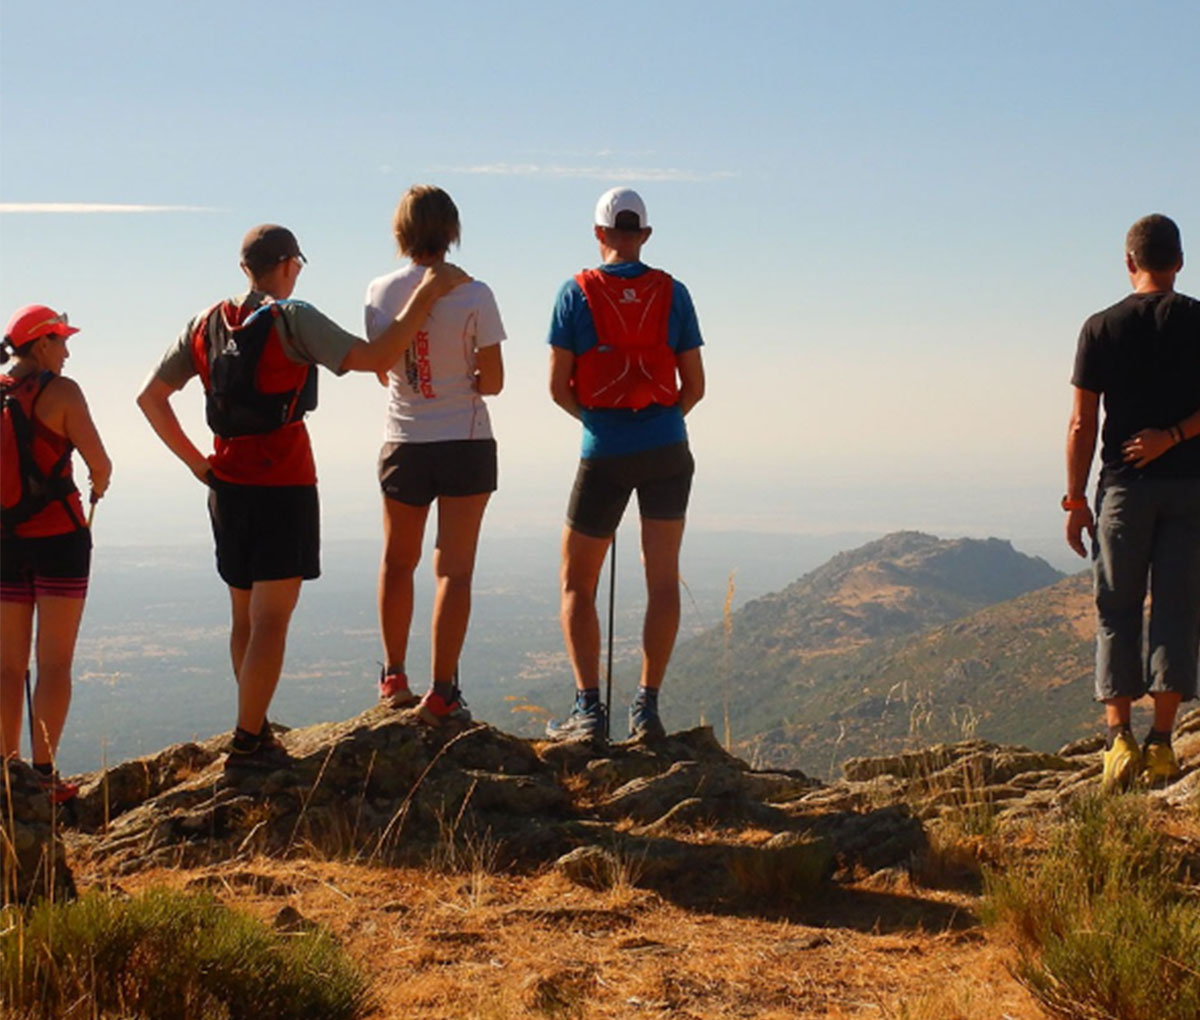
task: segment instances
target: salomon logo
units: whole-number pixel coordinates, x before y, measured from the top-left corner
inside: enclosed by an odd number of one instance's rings
[[[634,288],[625,288],[623,291],[621,301],[622,304],[641,303]]]

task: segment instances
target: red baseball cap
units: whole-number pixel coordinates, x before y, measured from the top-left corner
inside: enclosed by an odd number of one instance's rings
[[[58,313],[49,307],[42,305],[28,305],[16,311],[7,323],[4,337],[14,349],[20,348],[43,336],[50,335],[66,337],[79,332],[78,328],[69,326],[67,313]]]

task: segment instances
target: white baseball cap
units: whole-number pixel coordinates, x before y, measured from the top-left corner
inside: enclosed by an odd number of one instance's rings
[[[607,228],[617,228],[617,218],[620,213],[632,213],[637,219],[637,223],[631,227],[621,224],[627,229],[643,229],[649,226],[644,202],[637,192],[629,188],[619,187],[605,192],[597,202],[594,219],[595,225]]]

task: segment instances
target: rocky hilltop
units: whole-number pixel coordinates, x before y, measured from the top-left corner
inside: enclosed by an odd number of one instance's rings
[[[1063,575],[1041,560],[1018,553],[1006,540],[944,540],[916,532],[900,532],[839,555],[779,592],[750,602],[720,626],[680,646],[674,657],[666,691],[683,686],[708,720],[724,722],[727,702],[732,735],[746,757],[826,774],[843,759],[875,749],[898,749],[891,738],[909,736],[909,717],[920,700],[918,686],[903,681],[928,679],[928,672],[918,669],[898,679],[887,656],[918,634],[947,634],[947,625],[1063,580]],[[915,733],[919,741],[943,740],[970,735],[944,727],[940,725]],[[869,724],[897,704],[903,727],[857,724],[860,717]],[[958,704],[969,684],[952,691],[951,704]]]
[[[46,884],[46,847],[53,831],[63,840],[53,855],[57,887],[67,893],[74,887],[67,861],[81,854],[119,875],[156,867],[193,867],[260,856],[285,857],[317,853],[387,865],[425,863],[454,847],[486,844],[496,867],[518,874],[556,866],[587,885],[609,883],[625,862],[638,861],[636,882],[682,904],[712,906],[767,894],[796,896],[825,882],[911,865],[927,842],[927,827],[947,811],[984,808],[1001,824],[1051,814],[1077,792],[1095,785],[1101,752],[1098,738],[1073,743],[1052,754],[972,739],[887,757],[856,758],[846,762],[844,779],[826,784],[794,770],[757,770],[723,750],[707,726],[677,733],[658,743],[619,742],[601,753],[585,743],[557,744],[517,739],[483,723],[455,732],[429,730],[408,713],[379,707],[350,720],[289,731],[280,737],[291,756],[290,768],[232,777],[223,770],[222,738],[182,745],[81,778],[82,795],[55,816],[27,767],[10,766],[5,836],[19,852],[20,897],[34,895]],[[1186,772],[1177,782],[1152,795],[1171,806],[1200,795],[1200,709],[1179,724],[1177,747]]]

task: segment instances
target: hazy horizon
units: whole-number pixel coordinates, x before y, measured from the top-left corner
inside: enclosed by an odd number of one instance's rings
[[[170,744],[228,732],[236,705],[228,656],[228,594],[213,568],[211,545],[199,540],[179,544],[99,545],[75,662],[75,695],[59,754],[61,770],[70,774],[156,752]],[[572,681],[558,626],[558,549],[537,535],[510,536],[481,545],[471,628],[461,663],[468,699],[483,697],[487,721],[519,735],[534,736],[546,714],[562,713],[569,703]],[[379,545],[372,540],[328,540],[321,579],[305,584],[293,622],[282,678],[271,716],[291,726],[345,719],[373,705],[380,653],[374,587]],[[720,624],[729,581],[735,586],[732,608],[783,588],[838,553],[878,538],[881,534],[774,535],[694,531],[685,542],[681,570],[685,587],[680,642]],[[615,701],[631,695],[636,680],[643,591],[633,534],[618,532]],[[419,686],[428,662],[428,621],[433,589],[427,557],[419,571],[408,669]],[[664,716],[672,726],[695,725],[685,690],[673,683],[664,690]],[[531,691],[548,689],[558,694],[548,705],[530,703]]]

